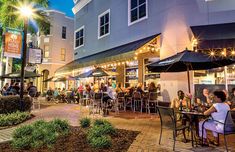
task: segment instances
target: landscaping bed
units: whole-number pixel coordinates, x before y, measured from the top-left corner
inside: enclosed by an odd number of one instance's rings
[[[117,133],[113,135],[111,135],[111,138],[112,146],[104,149],[95,149],[91,147],[86,139],[87,137],[87,129],[84,129],[80,127],[71,127],[70,125],[70,132],[68,135],[59,137],[58,139],[52,148],[45,147],[36,149],[24,150],[16,150],[12,148],[10,143],[6,143],[0,144],[0,151],[3,152],[74,152],[78,151],[85,152],[113,152],[124,152],[128,150],[128,149],[135,139],[139,133],[140,132],[117,129]]]

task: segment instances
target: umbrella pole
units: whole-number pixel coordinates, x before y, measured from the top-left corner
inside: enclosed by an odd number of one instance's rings
[[[190,86],[190,82],[189,69],[189,65],[187,65],[187,72],[188,84],[188,90],[190,94],[191,92]]]

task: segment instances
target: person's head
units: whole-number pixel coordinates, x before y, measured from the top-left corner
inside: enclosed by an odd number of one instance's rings
[[[153,82],[151,82],[149,86],[151,88],[156,88],[155,83]]]
[[[209,90],[206,88],[203,89],[203,94],[204,96],[208,96],[209,94]]]
[[[4,85],[8,87],[9,85],[9,83],[7,83]]]
[[[177,94],[179,99],[183,99],[185,95],[183,91],[182,90],[178,90],[180,91],[177,91]]]
[[[143,84],[142,83],[138,83],[137,87],[140,88],[142,88]]]
[[[225,102],[226,100],[226,96],[224,92],[222,91],[214,91],[213,95],[214,93],[214,101],[217,102]]]
[[[16,81],[15,86],[19,86],[19,83],[17,82]]]

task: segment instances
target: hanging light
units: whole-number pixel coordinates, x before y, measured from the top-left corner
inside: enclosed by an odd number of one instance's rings
[[[211,56],[214,56],[215,54],[212,50],[210,53]]]

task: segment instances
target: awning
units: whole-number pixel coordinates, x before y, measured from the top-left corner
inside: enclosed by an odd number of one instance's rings
[[[223,24],[215,24],[211,25],[193,26],[191,28],[195,38],[198,40],[198,49],[220,48],[226,48],[235,47],[235,23],[227,23]]]
[[[90,66],[99,64],[121,60],[129,59],[134,57],[135,50],[136,50],[161,34],[155,34],[155,35],[126,44],[113,48],[97,53],[83,58],[80,58],[71,62],[60,68],[56,71],[56,74],[59,74],[71,71],[72,70]]]

